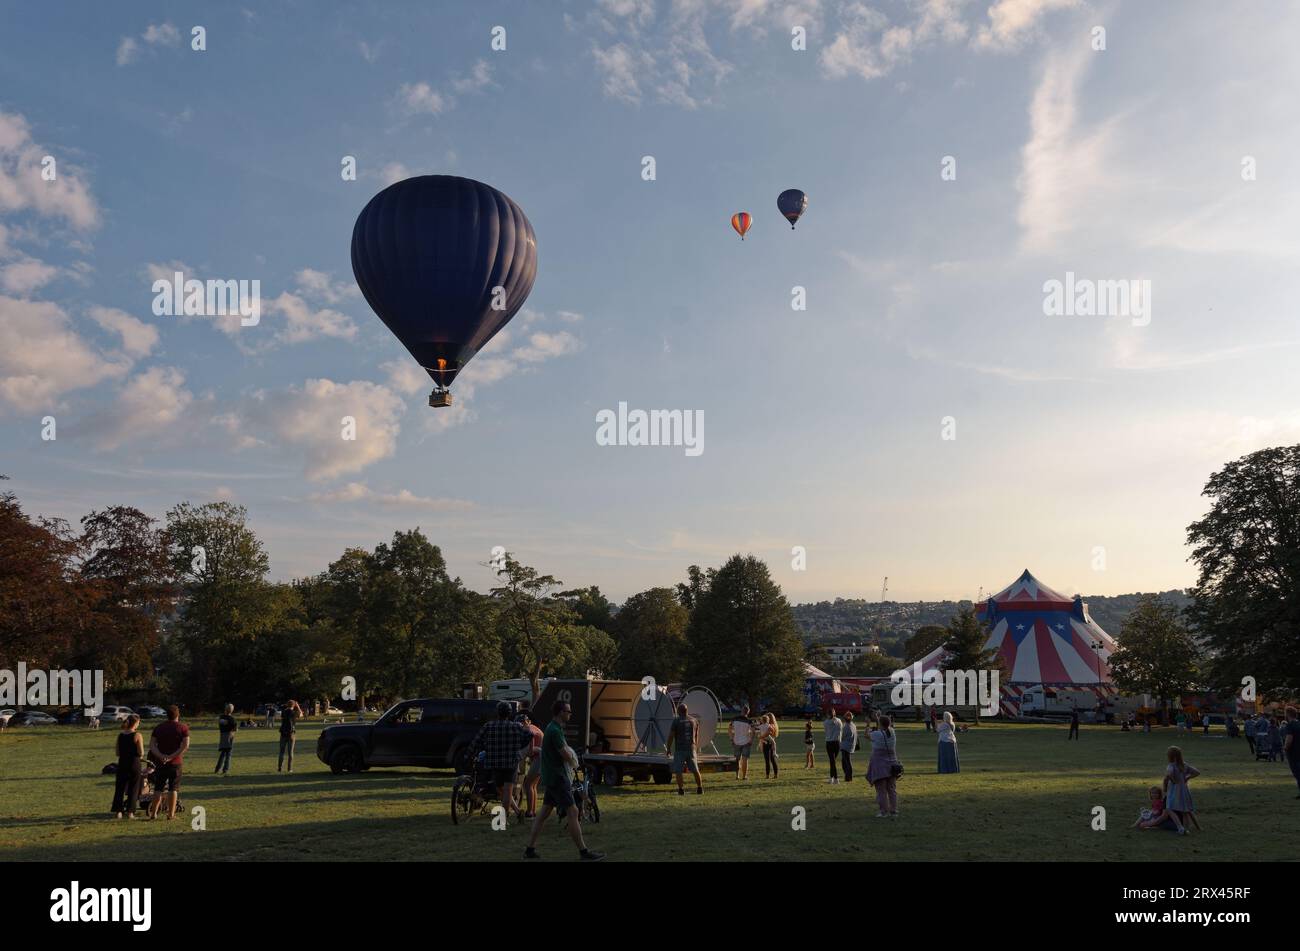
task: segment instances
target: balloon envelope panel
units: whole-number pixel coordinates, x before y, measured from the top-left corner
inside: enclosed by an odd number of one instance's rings
[[[438,385],[448,386],[462,368],[522,307],[535,281],[537,269],[536,239],[531,224],[518,205],[502,192],[480,182],[460,177],[429,175],[394,183],[373,197],[357,218],[351,244],[352,267],[358,284],[371,307]]]

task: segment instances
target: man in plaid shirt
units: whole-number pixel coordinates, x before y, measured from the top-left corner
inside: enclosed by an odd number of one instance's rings
[[[523,815],[514,799],[513,792],[519,762],[523,753],[532,743],[532,733],[524,724],[515,722],[511,719],[512,707],[504,701],[497,704],[498,719],[484,724],[475,739],[472,752],[476,757],[480,751],[485,751],[484,765],[506,811],[507,820],[511,811],[522,821]]]

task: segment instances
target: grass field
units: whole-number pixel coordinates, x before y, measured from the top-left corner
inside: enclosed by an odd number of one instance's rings
[[[619,860],[743,860],[988,859],[1013,861],[1090,860],[1295,860],[1300,800],[1287,766],[1253,761],[1243,739],[1228,740],[1222,731],[1183,738],[1187,760],[1203,772],[1191,785],[1204,833],[1187,836],[1130,830],[1148,784],[1159,782],[1173,729],[1147,735],[1084,725],[1079,743],[1066,742],[1066,727],[1010,724],[984,725],[961,737],[962,774],[937,776],[934,737],[912,723],[900,729],[899,753],[907,769],[899,784],[901,817],[876,820],[873,791],[864,781],[828,786],[823,751],[814,770],[803,770],[802,727],[784,724],[780,780],[765,781],[761,759],[754,759],[747,783],[724,774],[706,775],[706,795],[680,798],[668,787],[645,783],[600,791],[602,822],[589,829],[589,844]],[[203,806],[207,830],[192,831],[190,820],[115,822],[108,816],[113,784],[99,769],[112,758],[115,729],[92,732],[78,727],[19,728],[0,733],[0,860],[438,860],[518,860],[526,833],[519,827],[494,832],[486,820],[453,827],[449,811],[450,772],[403,769],[334,776],[313,755],[319,723],[302,724],[295,774],[276,774],[277,737],[273,729],[240,732],[230,777],[212,776],[217,737],[214,721],[197,721],[181,790],[186,807]],[[573,860],[570,841],[552,824],[538,846],[545,860]],[[807,809],[807,831],[791,831],[792,807]],[[1092,831],[1092,808],[1106,807],[1108,831]]]

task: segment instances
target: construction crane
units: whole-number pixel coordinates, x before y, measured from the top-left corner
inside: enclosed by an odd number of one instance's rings
[[[878,650],[880,641],[880,634],[883,627],[884,606],[888,583],[888,576],[885,576],[883,580],[877,615],[877,622],[874,629],[872,639],[872,646]]]

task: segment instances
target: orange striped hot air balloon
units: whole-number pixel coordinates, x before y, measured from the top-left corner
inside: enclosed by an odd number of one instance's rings
[[[731,224],[734,230],[740,235],[742,240],[752,224],[752,216],[747,212],[738,212],[731,217]]]

